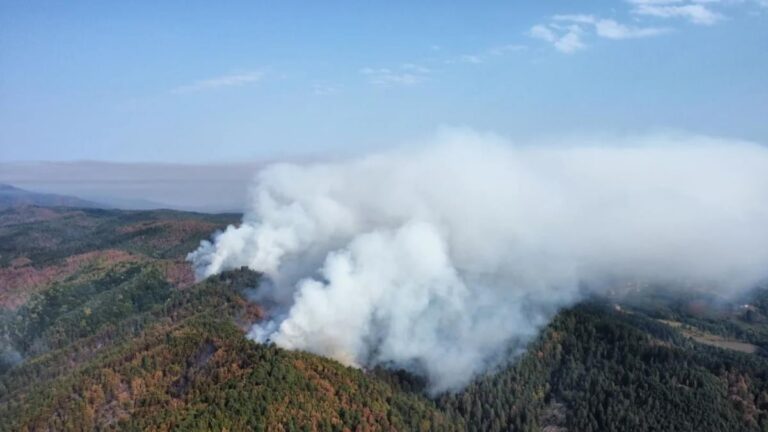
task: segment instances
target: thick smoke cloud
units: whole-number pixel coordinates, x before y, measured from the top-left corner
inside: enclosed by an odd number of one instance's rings
[[[754,144],[698,137],[651,137],[617,140],[595,140],[572,144],[512,145],[495,136],[455,131],[441,135],[433,144],[414,150],[394,151],[344,162],[272,166],[259,173],[242,226],[230,227],[189,255],[200,278],[243,265],[266,274],[271,282],[259,289],[259,301],[268,306],[270,318],[254,326],[250,335],[257,340],[328,356],[353,366],[388,365],[407,368],[425,375],[435,393],[459,388],[509,353],[521,350],[561,307],[572,304],[588,293],[614,288],[620,283],[634,281],[717,290],[724,295],[741,293],[768,276],[768,149]]]

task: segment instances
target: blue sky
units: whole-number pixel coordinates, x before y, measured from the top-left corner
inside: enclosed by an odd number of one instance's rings
[[[705,0],[414,2],[409,1],[249,2],[45,2],[29,1],[0,1],[0,161],[51,160],[157,161],[194,163],[223,162],[360,153],[426,136],[442,126],[466,126],[515,138],[592,133],[639,133],[670,129],[768,142],[768,0]]]

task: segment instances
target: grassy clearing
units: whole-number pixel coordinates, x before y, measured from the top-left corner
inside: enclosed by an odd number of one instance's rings
[[[703,331],[677,321],[659,319],[658,321],[677,329],[685,336],[699,343],[711,346],[752,354],[756,353],[759,348],[755,345],[734,339],[727,338],[709,333]]]

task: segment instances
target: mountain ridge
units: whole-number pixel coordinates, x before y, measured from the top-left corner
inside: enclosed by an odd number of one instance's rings
[[[44,207],[62,207],[85,208],[110,208],[108,206],[73,196],[48,193],[41,193],[27,190],[5,183],[0,183],[0,207],[6,207],[30,205],[34,205]]]

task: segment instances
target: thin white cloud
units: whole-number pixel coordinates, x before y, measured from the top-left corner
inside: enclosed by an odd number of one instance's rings
[[[616,40],[642,38],[656,36],[668,32],[669,29],[657,27],[642,27],[627,25],[612,19],[605,19],[589,14],[560,14],[552,16],[549,24],[541,24],[533,26],[528,32],[528,36],[549,42],[558,50],[565,53],[572,53],[587,47],[583,39],[590,29],[597,37]],[[649,1],[671,1],[669,0],[645,0]]]
[[[480,64],[488,62],[495,58],[500,58],[510,53],[527,49],[526,45],[516,44],[499,44],[471,54],[464,54],[451,57],[443,56],[438,56],[423,58],[417,62],[406,62],[396,66],[386,67],[365,67],[359,70],[371,85],[386,87],[403,86],[413,86],[429,80],[436,72],[440,73],[444,65],[469,64]],[[434,51],[445,51],[443,47],[434,45],[429,48]]]
[[[529,31],[529,36],[549,42],[559,51],[568,54],[573,53],[586,47],[581,38],[582,32],[581,26],[573,25],[562,28],[559,26],[534,25]]]
[[[713,24],[722,19],[722,15],[712,11],[703,5],[693,4],[688,5],[676,6],[641,6],[635,9],[634,13],[641,15],[648,15],[666,18],[680,17],[687,19],[694,24],[707,25]]]
[[[627,0],[628,3],[636,5],[658,5],[677,4],[686,2],[688,0]],[[718,0],[714,0],[715,2]]]
[[[705,4],[712,4],[723,3],[719,0],[696,0],[692,1],[674,0],[627,0],[633,5],[632,14],[641,15],[663,18],[683,18],[695,24],[704,25],[711,25],[723,19],[723,15],[711,9]]]
[[[655,27],[634,27],[625,25],[609,19],[601,19],[595,23],[595,30],[597,35],[604,38],[613,39],[621,39],[642,38],[656,36],[668,32],[668,29]]]
[[[524,50],[528,47],[524,45],[516,44],[506,44],[492,47],[475,53],[468,54],[464,54],[453,59],[446,60],[445,63],[450,64],[458,63],[479,64],[486,63],[494,58],[498,58],[512,52]]]
[[[542,25],[535,25],[530,29],[529,34],[531,37],[554,43],[558,38],[557,34],[553,30],[546,26]]]
[[[585,41],[590,35],[613,40],[635,39],[657,36],[672,31],[672,28],[638,24],[676,18],[700,25],[713,25],[727,17],[722,13],[727,7],[744,6],[753,14],[761,13],[754,8],[764,10],[768,5],[768,0],[623,0],[628,6],[628,12],[634,16],[636,21],[634,24],[626,24],[613,19],[602,18],[596,15],[579,13],[553,15],[547,22],[533,26],[528,32],[528,36],[550,42],[556,49],[570,54],[586,47]]]
[[[458,62],[462,63],[479,64],[483,63],[485,60],[481,56],[474,54],[465,54],[460,56],[455,60],[448,60],[447,63],[454,63]]]
[[[326,96],[338,93],[340,88],[334,85],[328,84],[317,83],[312,86],[312,94],[316,96]]]
[[[240,86],[254,83],[262,80],[265,73],[258,71],[253,72],[249,72],[224,75],[195,82],[191,84],[178,87],[172,91],[175,93],[188,93],[216,89],[225,87]]]
[[[428,68],[412,63],[405,63],[396,68],[375,68],[367,67],[360,70],[360,73],[367,77],[370,84],[382,86],[411,86],[425,81],[431,72]]]
[[[418,74],[425,75],[432,73],[429,68],[413,63],[405,63],[400,66],[402,70]]]
[[[592,15],[578,14],[574,15],[557,15],[553,16],[553,20],[559,22],[569,22],[593,26],[596,34],[601,37],[611,39],[626,39],[650,37],[659,35],[669,31],[668,29],[655,27],[639,27],[626,25],[611,19],[604,19],[596,17]],[[649,0],[652,1],[664,1],[662,0]]]
[[[565,53],[571,53],[586,48],[586,46],[581,39],[582,31],[580,27],[576,26],[571,26],[562,37],[559,38],[554,44],[555,48]]]
[[[511,52],[526,50],[528,48],[524,45],[518,44],[506,44],[508,45],[503,45],[491,48],[487,50],[487,54],[493,56],[501,56]]]
[[[553,21],[565,21],[584,24],[593,24],[597,20],[594,15],[582,14],[559,14],[552,17]]]

